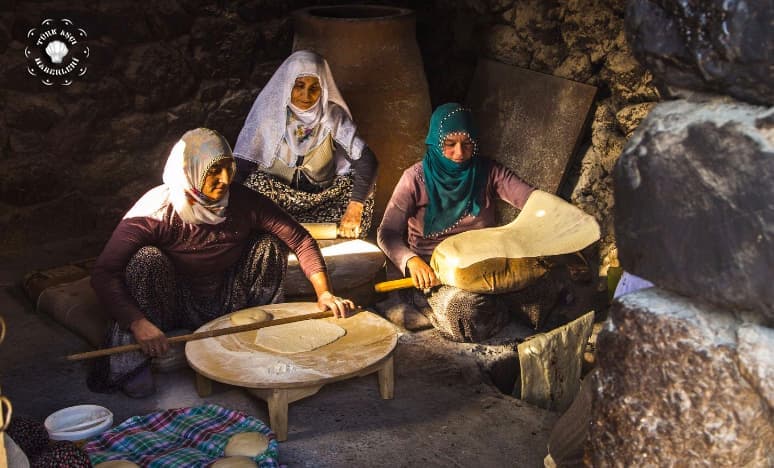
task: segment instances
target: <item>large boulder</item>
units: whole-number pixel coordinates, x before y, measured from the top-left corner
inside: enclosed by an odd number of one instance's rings
[[[774,26],[774,11],[769,0],[628,0],[625,25],[627,37],[635,55],[656,77],[671,86],[696,90],[710,90],[726,94],[751,102],[770,106],[774,104],[774,82],[771,78],[774,64]]]
[[[774,466],[774,422],[771,417],[772,387],[770,383],[774,367],[774,334],[770,328],[742,322],[713,306],[656,288],[651,288],[623,296],[611,306],[610,319],[598,338],[598,368],[592,394],[592,420],[588,442],[587,460],[593,466],[672,466],[676,463],[687,466]]]
[[[654,107],[627,144],[614,170],[616,204],[614,208],[615,226],[621,264],[625,269],[662,287],[690,296],[697,295],[731,309],[755,310],[771,325],[774,321],[774,291],[771,274],[774,263],[774,183],[774,110],[722,99],[699,103],[682,101],[663,102]]]

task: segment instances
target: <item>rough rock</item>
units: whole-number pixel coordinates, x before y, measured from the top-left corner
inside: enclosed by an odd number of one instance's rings
[[[40,132],[44,132],[49,129],[63,118],[65,114],[65,110],[54,93],[44,93],[30,95],[26,93],[8,92],[5,96],[5,100],[4,111],[9,127],[32,130]]]
[[[738,357],[740,372],[767,402],[770,408],[774,408],[774,351],[774,330],[753,324],[745,324],[738,329]]]
[[[597,63],[603,60],[609,52],[614,49],[616,37],[621,33],[623,22],[620,13],[614,10],[603,0],[575,0],[566,2],[566,6],[562,16],[561,30],[563,39],[569,48],[584,50],[589,56],[592,63]]]
[[[167,39],[176,37],[187,33],[190,29],[194,19],[174,0],[159,0],[148,5],[153,9],[145,15],[147,23],[152,34],[156,37]]]
[[[162,43],[154,43],[150,45],[135,48],[128,59],[125,74],[125,83],[135,94],[135,105],[138,110],[145,111],[151,111],[178,104],[191,95],[197,84],[187,59],[182,51],[170,44]]]
[[[105,146],[99,150],[108,150],[112,147],[117,146],[129,150],[152,147],[166,132],[166,126],[167,118],[165,114],[161,113],[148,114],[140,113],[134,113],[123,116],[113,119],[109,123],[109,133],[107,133],[108,138],[104,140]]]
[[[628,138],[640,124],[643,119],[647,116],[650,111],[656,104],[655,102],[645,102],[624,107],[617,112],[615,116],[619,128]]]
[[[0,180],[0,200],[5,203],[21,206],[30,206],[50,200],[68,191],[68,185],[72,184],[73,168],[65,162],[54,158],[43,149],[38,153],[17,155],[16,157],[0,160],[0,173],[5,174]],[[38,184],[35,190],[28,190],[30,180],[34,180]],[[35,135],[30,135],[31,139]]]
[[[633,58],[622,33],[615,43],[616,47],[604,58],[604,66],[600,74],[600,79],[609,84],[612,95],[617,105],[622,106],[632,103],[647,101],[659,101],[659,93],[652,83],[653,79],[651,73],[644,68]]]
[[[4,228],[0,233],[0,251],[12,249],[21,245],[32,245],[43,241],[47,236],[50,229],[55,226],[73,237],[80,237],[94,233],[97,228],[105,228],[101,223],[98,208],[80,193],[70,192],[52,201],[34,205],[25,210],[13,209],[0,213],[0,223]]]
[[[12,21],[12,16],[10,15],[4,14],[0,16],[0,53],[2,53],[7,47],[11,40],[11,34],[8,27]]]
[[[191,42],[193,49],[192,59],[194,63],[193,72],[202,79],[216,79],[246,78],[249,74],[255,59],[255,52],[258,41],[259,33],[255,28],[245,26],[225,18],[198,18],[191,29]]]
[[[610,319],[598,338],[598,371],[592,397],[592,423],[587,444],[587,462],[592,466],[619,466],[624,459],[627,466],[673,466],[676,461],[687,466],[773,466],[774,424],[771,417],[772,408],[760,390],[746,379],[739,360],[750,363],[745,349],[752,349],[743,336],[745,326],[723,310],[658,288],[651,288],[622,296],[611,308]],[[771,360],[758,358],[756,375],[769,375],[773,370]],[[772,356],[771,339],[756,341],[755,349],[767,356]]]
[[[730,308],[755,311],[770,324],[774,322],[774,290],[771,286],[771,273],[774,262],[774,212],[771,208],[774,197],[774,186],[770,182],[774,176],[774,110],[722,99],[702,102],[672,101],[656,105],[628,143],[615,169],[615,219],[620,258],[623,268],[660,286],[689,296],[699,294],[708,300]]]
[[[171,138],[178,139],[188,130],[202,126],[206,118],[204,106],[197,100],[187,102],[168,110],[166,114],[167,118],[167,135]]]
[[[215,129],[225,136],[228,141],[234,144],[253,102],[255,94],[245,89],[228,93],[219,106],[208,114],[205,126],[209,128]]]
[[[770,0],[663,0],[630,0],[627,6],[626,31],[635,56],[661,80],[668,84],[681,88],[708,90],[730,95],[746,101],[770,106],[774,104],[774,82],[771,78],[774,65],[774,27],[774,12]]]

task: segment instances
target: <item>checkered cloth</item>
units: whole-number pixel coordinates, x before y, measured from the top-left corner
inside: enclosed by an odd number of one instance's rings
[[[172,409],[141,416],[132,417],[83,446],[94,465],[111,460],[127,460],[144,467],[205,467],[224,456],[224,449],[230,437],[241,432],[261,432],[269,437],[268,449],[254,458],[261,468],[278,468],[278,444],[276,437],[264,423],[241,412],[210,404],[191,408]]]

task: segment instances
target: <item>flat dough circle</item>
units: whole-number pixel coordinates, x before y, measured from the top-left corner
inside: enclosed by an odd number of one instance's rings
[[[221,458],[215,461],[210,467],[213,468],[254,468],[258,466],[251,458],[244,456],[231,456],[229,457]]]
[[[139,465],[127,460],[112,460],[104,462],[99,464],[95,465],[95,468],[139,468]]]
[[[230,438],[225,448],[224,453],[227,457],[235,456],[254,457],[264,452],[268,447],[269,439],[265,434],[258,432],[245,432],[236,434]]]
[[[287,354],[311,351],[333,342],[346,334],[346,329],[327,321],[319,320],[307,320],[259,329],[256,335],[255,344],[275,353]]]
[[[232,325],[245,325],[269,320],[272,317],[268,313],[261,309],[255,308],[251,308],[238,311],[231,314],[230,318]]]

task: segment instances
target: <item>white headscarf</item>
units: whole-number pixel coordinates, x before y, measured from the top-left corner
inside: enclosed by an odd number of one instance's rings
[[[291,166],[295,164],[295,156],[304,155],[310,150],[318,146],[329,134],[347,153],[351,159],[359,159],[366,143],[357,135],[357,129],[352,119],[351,114],[336,85],[328,65],[324,58],[313,52],[307,51],[297,51],[289,56],[278,69],[257,97],[241,131],[234,149],[235,156],[255,162],[262,168],[270,168],[277,157],[289,157],[279,151],[284,138],[290,150],[289,160],[284,160],[285,164]],[[291,104],[291,92],[298,76],[312,76],[317,77],[321,87],[321,94],[317,103],[310,109],[302,111]],[[287,133],[295,130],[290,128],[288,115],[289,109],[295,118],[309,128],[315,127],[315,132],[300,145],[294,138],[285,138]],[[337,174],[343,174],[349,167],[348,161],[337,161]]]
[[[143,216],[150,217],[161,214],[170,202],[175,210],[184,222],[192,224],[219,224],[225,220],[225,211],[228,205],[229,197],[228,192],[222,199],[215,201],[210,199],[202,193],[205,177],[210,167],[221,160],[233,157],[230,146],[223,136],[212,130],[204,128],[198,128],[185,133],[172,149],[166,163],[163,174],[163,184],[147,192],[124,217],[124,219]]]

